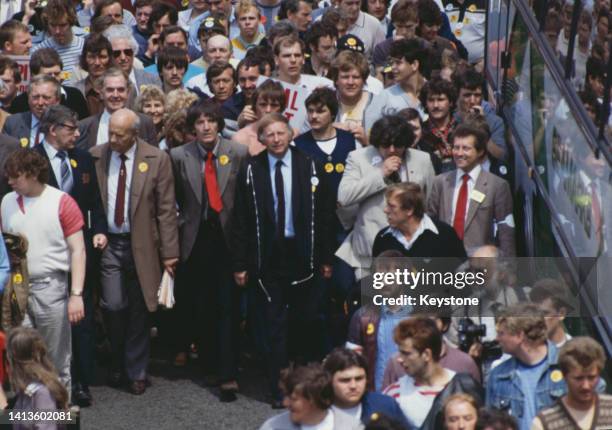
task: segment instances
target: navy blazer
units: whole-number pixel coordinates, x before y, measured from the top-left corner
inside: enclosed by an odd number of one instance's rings
[[[274,246],[276,224],[268,155],[266,150],[258,155],[249,159],[244,169],[240,172],[237,183],[232,244],[234,272],[249,271],[251,277],[260,278],[265,277]],[[299,273],[295,273],[295,280],[303,280],[312,278],[316,265],[333,263],[334,241],[331,232],[335,203],[328,181],[323,172],[322,166],[318,165],[308,156],[295,148],[291,147],[292,155],[292,190],[291,194],[293,221],[295,232],[295,240],[298,245]]]
[[[401,426],[405,429],[412,429],[405,416],[396,400],[392,397],[375,392],[366,392],[361,401],[362,410],[361,421],[366,425],[369,423],[374,413],[382,414],[402,425]]]
[[[90,243],[89,237],[98,234],[108,234],[108,229],[107,220],[102,202],[100,191],[98,184],[94,161],[89,152],[76,148],[68,150],[73,178],[73,186],[70,194],[79,206],[83,215],[85,224],[86,242]],[[48,161],[49,171],[49,176],[48,185],[52,186],[59,189],[58,181],[51,166],[51,164],[43,145],[35,145],[34,150],[39,152]]]

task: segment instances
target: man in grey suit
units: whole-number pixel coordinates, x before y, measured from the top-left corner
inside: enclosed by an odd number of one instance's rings
[[[344,173],[338,189],[338,214],[345,228],[354,228],[335,254],[356,269],[356,278],[360,279],[367,275],[371,265],[373,244],[376,234],[384,227],[388,225],[384,211],[385,201],[384,194],[388,185],[407,181],[419,184],[425,193],[430,189],[430,185],[435,175],[429,154],[410,148],[415,138],[411,126],[398,115],[384,116],[373,124],[370,134],[371,145],[349,153]]]
[[[125,73],[129,80],[130,86],[127,107],[134,108],[136,99],[140,92],[141,85],[153,85],[162,86],[161,81],[157,75],[133,67],[135,56],[138,52],[139,47],[137,42],[133,36],[132,31],[124,24],[111,26],[102,34],[110,41],[112,48],[112,54],[116,65]]]
[[[430,216],[438,218],[454,227],[460,239],[464,240],[464,244],[469,256],[475,248],[490,244],[497,244],[504,257],[515,257],[515,235],[512,198],[509,184],[504,180],[484,170],[481,165],[486,155],[487,134],[472,124],[461,124],[453,133],[452,154],[457,169],[440,175],[434,179],[426,210]]]
[[[196,141],[173,149],[170,154],[173,166],[177,202],[179,214],[179,234],[181,262],[177,276],[176,298],[177,302],[175,335],[178,345],[177,364],[184,364],[190,343],[196,339],[205,371],[218,376],[221,383],[221,401],[233,401],[238,387],[236,380],[235,330],[236,326],[236,288],[233,281],[228,248],[229,233],[232,229],[234,198],[238,173],[244,167],[248,147],[219,137],[225,123],[219,106],[210,100],[190,107],[187,116],[187,125],[196,136]]]
[[[61,90],[60,84],[53,77],[46,75],[39,75],[33,77],[28,88],[28,99],[29,111],[11,115],[6,121],[2,130],[2,133],[18,139],[22,147],[30,146],[31,147],[42,142],[44,135],[38,132],[40,121],[48,106],[60,104]]]
[[[87,150],[97,145],[102,145],[108,141],[108,133],[110,117],[115,112],[126,107],[129,92],[128,87],[128,80],[123,71],[120,69],[113,67],[105,71],[101,78],[102,80],[102,98],[104,105],[104,111],[99,114],[91,116],[80,121],[78,125],[80,136],[76,146],[82,149]],[[148,116],[138,113],[140,128],[138,136],[147,143],[154,146],[158,146],[157,136],[154,124]]]

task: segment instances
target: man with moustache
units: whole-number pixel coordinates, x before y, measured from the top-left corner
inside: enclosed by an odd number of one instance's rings
[[[484,245],[497,243],[504,258],[516,255],[512,196],[509,185],[506,181],[481,168],[482,162],[486,154],[487,137],[482,131],[469,124],[461,124],[453,131],[452,146],[452,156],[457,169],[441,174],[434,179],[426,210],[429,215],[453,226],[459,238],[463,240],[465,247],[468,252]]]
[[[173,149],[170,154],[173,166],[180,229],[181,265],[178,271],[176,292],[178,321],[176,334],[179,351],[177,361],[185,362],[190,343],[195,339],[204,365],[204,371],[218,376],[221,383],[221,401],[235,401],[238,388],[236,381],[237,367],[235,351],[236,333],[235,326],[237,297],[230,264],[229,241],[234,219],[233,211],[237,178],[246,161],[247,147],[220,137],[224,127],[224,122],[219,106],[210,100],[190,106],[187,115],[187,126],[194,131],[197,140]]]
[[[233,121],[237,121],[240,114],[244,115],[245,122],[250,123],[257,119],[250,105],[254,93],[256,89],[259,76],[264,76],[265,72],[265,65],[261,63],[252,57],[246,57],[237,66],[238,85],[240,86],[240,92],[234,94],[227,100],[223,103],[222,108],[224,119]]]
[[[326,178],[317,164],[297,149],[289,147],[293,134],[286,117],[278,113],[264,115],[258,126],[259,139],[267,149],[251,159],[238,177],[234,211],[235,217],[233,245],[234,277],[238,286],[243,287],[250,281],[250,302],[255,330],[261,337],[260,347],[266,364],[274,408],[282,408],[281,396],[278,387],[280,370],[288,365],[290,358],[300,357],[305,360],[319,360],[312,355],[319,349],[316,334],[321,332],[314,320],[316,299],[313,280],[319,270],[324,278],[328,279],[332,276],[333,248],[331,233],[333,202]]]

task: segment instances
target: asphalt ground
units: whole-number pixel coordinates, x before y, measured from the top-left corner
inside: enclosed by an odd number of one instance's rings
[[[104,383],[106,372],[103,368],[98,369],[96,385],[90,387],[95,403],[90,407],[81,409],[81,429],[156,429],[178,430],[183,429],[240,430],[257,429],[268,418],[281,412],[270,408],[267,397],[267,383],[256,362],[243,363],[239,377],[240,390],[237,401],[229,403],[221,403],[218,398],[218,388],[207,386],[201,372],[195,362],[191,361],[184,368],[177,368],[172,365],[173,354],[154,345],[149,370],[150,379],[152,384],[143,395],[135,396],[125,390],[108,387]]]

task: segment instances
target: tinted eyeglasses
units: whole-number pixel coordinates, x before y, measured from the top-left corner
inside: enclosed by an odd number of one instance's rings
[[[130,57],[134,55],[134,53],[133,49],[131,49],[127,48],[129,49],[117,50],[113,50],[113,56],[114,58],[118,58],[120,57],[122,53],[126,56]]]

